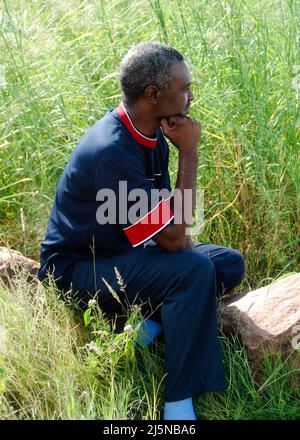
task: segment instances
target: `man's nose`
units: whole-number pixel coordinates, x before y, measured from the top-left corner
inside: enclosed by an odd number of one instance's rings
[[[192,101],[194,99],[194,95],[192,91],[189,91],[189,101]]]

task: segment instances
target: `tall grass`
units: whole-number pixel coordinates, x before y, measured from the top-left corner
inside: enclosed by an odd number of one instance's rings
[[[163,376],[162,361],[149,353],[147,347],[141,348],[133,344],[139,327],[140,309],[133,310],[128,321],[126,331],[120,334],[110,333],[110,326],[97,306],[90,306],[84,320],[80,309],[60,298],[52,278],[46,287],[36,280],[29,284],[21,272],[10,288],[1,283],[0,288],[0,419],[114,419],[155,418],[158,414],[161,396],[157,396]],[[138,368],[137,355],[147,366],[147,374]]]
[[[123,332],[118,334],[110,331],[110,326],[97,306],[91,304],[84,314],[76,307],[61,298],[51,277],[46,285],[35,280],[29,283],[21,272],[9,288],[0,281],[0,419],[101,419],[108,420],[143,419],[148,420],[159,419],[163,411],[164,397],[164,345],[158,341],[147,347],[139,347],[134,343],[141,321],[140,308],[133,306]],[[244,348],[236,338],[225,338],[220,334],[229,386],[227,392],[203,394],[195,399],[195,407],[200,419],[298,419],[300,412],[299,366],[278,356],[275,360],[266,354],[263,379],[257,380]]]
[[[241,288],[258,287],[287,272],[299,270],[300,201],[299,138],[300,116],[297,68],[300,64],[299,49],[300,2],[290,0],[224,0],[216,2],[209,0],[140,0],[84,1],[78,0],[46,1],[3,0],[0,9],[0,243],[19,250],[28,256],[39,259],[39,242],[43,239],[57,181],[72,150],[85,131],[109,109],[118,105],[121,96],[117,75],[119,62],[130,47],[139,42],[153,39],[167,43],[182,51],[191,69],[195,97],[191,115],[201,120],[202,128],[198,185],[205,189],[205,230],[196,239],[234,247],[246,255],[247,275]],[[139,382],[121,374],[116,382],[105,361],[103,389],[99,390],[93,368],[84,361],[76,347],[83,344],[81,333],[68,310],[54,299],[53,287],[48,291],[28,285],[23,281],[15,292],[1,286],[1,315],[11,341],[9,354],[5,361],[5,381],[10,403],[3,403],[5,417],[67,418],[94,417],[133,417],[156,412],[156,404],[147,402],[155,393],[140,395]],[[275,382],[258,394],[248,375],[243,353],[231,348],[229,341],[224,341],[232,385],[229,395],[205,397],[198,410],[208,418],[294,417],[299,409],[293,389],[287,386],[294,374],[275,378]],[[171,147],[170,174],[175,184],[177,168],[176,150]],[[83,403],[79,398],[86,390],[89,403]],[[122,403],[119,414],[112,403],[117,401]],[[33,302],[27,300],[33,292],[38,296]]]
[[[0,187],[1,237],[10,245],[37,259],[39,243],[43,236],[56,184],[72,150],[82,134],[110,108],[118,104],[120,96],[117,74],[119,61],[129,48],[138,42],[153,39],[164,41],[183,51],[193,75],[195,99],[192,110],[193,116],[202,120],[202,136],[198,185],[205,188],[206,227],[199,239],[236,247],[245,254],[248,266],[247,282],[253,285],[285,272],[297,270],[299,262],[299,91],[293,87],[294,69],[299,63],[299,2],[287,1],[182,1],[140,1],[136,4],[126,1],[85,2],[73,0],[61,2],[4,2],[2,7],[0,64],[4,67],[6,86],[0,89],[1,109],[0,123],[1,167]],[[171,173],[174,184],[176,176],[176,151],[171,149]],[[24,216],[23,229],[20,219],[22,207]]]
[[[118,63],[129,48],[138,42],[154,39],[169,43],[183,52],[193,74],[195,99],[192,110],[193,116],[201,120],[202,132],[198,186],[205,189],[206,228],[201,236],[196,238],[235,247],[245,254],[248,266],[247,282],[253,285],[285,272],[297,269],[299,262],[299,91],[293,87],[294,69],[300,62],[297,47],[299,40],[299,3],[291,1],[182,1],[141,1],[133,5],[129,1],[73,2],[4,2],[2,7],[0,64],[4,67],[6,86],[0,89],[1,108],[0,125],[1,165],[0,190],[1,234],[3,241],[37,259],[39,242],[43,236],[56,184],[72,150],[82,134],[109,109],[117,105],[121,97],[117,77]],[[177,169],[176,152],[171,149],[171,173],[174,184]],[[26,229],[22,231],[20,221],[22,207]]]

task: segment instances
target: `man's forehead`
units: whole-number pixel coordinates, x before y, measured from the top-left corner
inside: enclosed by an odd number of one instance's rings
[[[172,68],[172,82],[187,85],[191,83],[192,79],[187,64],[183,61],[184,62],[179,62],[174,64]]]

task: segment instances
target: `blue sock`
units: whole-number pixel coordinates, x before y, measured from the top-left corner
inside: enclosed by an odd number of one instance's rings
[[[148,318],[148,319],[143,320],[140,326],[139,331],[138,337],[136,343],[141,346],[143,344],[148,345],[153,341],[155,337],[159,335],[162,330],[162,326],[159,323]]]
[[[177,401],[171,402],[165,402],[164,413],[164,420],[197,420],[196,414],[195,414],[193,405],[193,401],[192,397],[190,397],[185,399]]]

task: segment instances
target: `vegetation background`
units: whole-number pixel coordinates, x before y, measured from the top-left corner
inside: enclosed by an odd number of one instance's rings
[[[300,202],[299,141],[300,113],[299,109],[300,69],[299,45],[300,2],[291,0],[135,0],[62,0],[2,0],[0,11],[0,244],[20,251],[28,257],[39,259],[39,244],[43,238],[57,182],[70,154],[81,136],[109,109],[118,105],[121,96],[118,81],[118,64],[131,46],[142,41],[155,40],[172,45],[183,53],[192,72],[194,99],[191,115],[201,120],[202,130],[198,184],[205,192],[205,230],[197,239],[236,248],[246,256],[247,274],[240,290],[260,287],[287,273],[299,270]],[[111,419],[158,418],[163,402],[163,345],[157,343],[149,350],[144,348],[141,354],[149,368],[145,374],[138,368],[133,340],[135,324],[140,318],[138,309],[132,312],[127,330],[119,335],[111,334],[106,322],[94,306],[84,318],[61,301],[53,284],[47,288],[39,283],[29,283],[21,273],[15,285],[10,288],[0,285],[0,418],[98,418]],[[275,366],[266,356],[264,383],[257,382],[240,341],[223,337],[222,343],[229,382],[229,391],[200,396],[195,404],[200,418],[215,419],[289,419],[300,418],[299,371],[278,355]],[[171,147],[170,173],[174,184],[177,170],[176,150]]]

